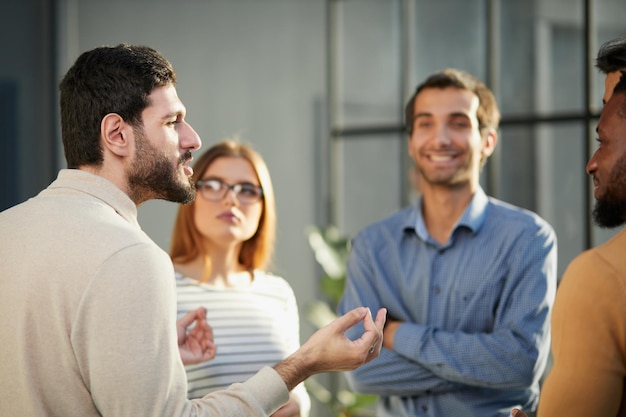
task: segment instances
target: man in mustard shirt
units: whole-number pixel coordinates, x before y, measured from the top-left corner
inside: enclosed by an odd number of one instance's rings
[[[537,417],[569,416],[592,417],[626,416],[626,302],[626,229],[605,243],[581,254],[568,267],[558,289],[552,319],[552,348],[554,363],[542,389]],[[626,77],[622,71],[626,70],[626,38],[618,38],[604,44],[598,54],[596,65],[606,76],[603,100],[605,104],[597,129],[598,147],[586,166],[586,170],[593,180],[596,203],[593,213],[594,220],[600,227],[613,228],[626,224]],[[523,412],[515,410],[511,417],[524,417]]]

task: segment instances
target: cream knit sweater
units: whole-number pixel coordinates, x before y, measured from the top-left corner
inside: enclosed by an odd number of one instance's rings
[[[284,382],[272,368],[265,368],[247,382],[193,401],[186,400],[186,376],[178,351],[175,326],[176,310],[174,271],[168,256],[138,227],[136,207],[126,194],[103,178],[80,170],[62,170],[55,182],[37,196],[0,214],[0,416],[92,417],[99,416],[133,417],[150,416],[257,416],[268,415],[289,399]]]

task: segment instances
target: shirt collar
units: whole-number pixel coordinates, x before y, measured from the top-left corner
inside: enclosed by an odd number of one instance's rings
[[[105,178],[80,169],[63,169],[59,171],[57,179],[51,184],[49,188],[70,188],[89,195],[102,201],[111,207],[123,218],[130,223],[140,228],[137,218],[137,207],[129,196],[111,182]]]
[[[465,227],[470,230],[475,234],[479,231],[485,219],[489,200],[483,189],[479,186],[475,192],[470,202],[452,230],[456,230],[460,227]],[[424,241],[429,241],[430,239],[424,220],[422,210],[422,201],[423,197],[420,197],[411,215],[407,217],[405,226],[404,228],[414,229],[417,235]]]

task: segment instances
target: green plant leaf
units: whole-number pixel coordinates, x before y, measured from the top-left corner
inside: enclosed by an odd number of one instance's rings
[[[329,239],[328,232],[325,232],[314,226],[309,226],[307,229],[307,234],[309,243],[314,252],[315,258],[327,275],[331,277],[336,277],[345,275],[346,264],[345,263],[346,259],[344,254],[340,252],[336,246],[337,242]]]
[[[345,286],[345,275],[341,277],[331,277],[327,276],[323,277],[320,282],[320,286],[321,290],[324,294],[332,303],[334,308],[336,307],[343,293]]]
[[[377,402],[379,397],[377,395],[369,394],[359,394],[349,391],[344,390],[337,394],[340,401],[341,401],[345,408],[349,410],[354,411],[373,406]]]

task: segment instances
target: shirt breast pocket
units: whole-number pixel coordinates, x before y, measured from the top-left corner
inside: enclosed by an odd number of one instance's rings
[[[454,318],[456,322],[456,330],[467,332],[488,332],[493,330],[498,306],[503,285],[501,279],[478,286],[474,283],[463,283],[459,285],[452,291],[453,297],[452,304],[456,306],[456,313]]]

